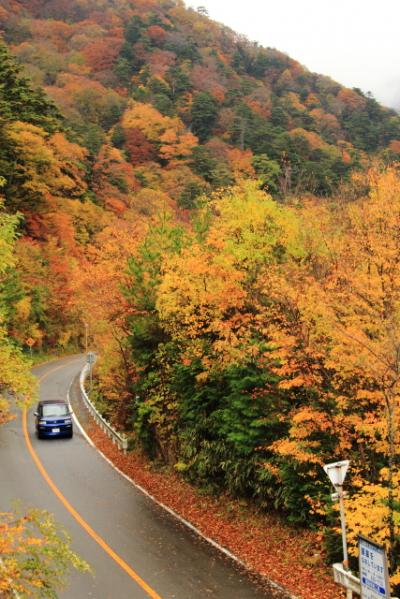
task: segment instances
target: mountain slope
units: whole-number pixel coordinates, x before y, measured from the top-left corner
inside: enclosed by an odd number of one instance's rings
[[[382,170],[382,162],[398,161],[400,149],[399,117],[356,90],[345,89],[329,79],[311,73],[279,51],[258,47],[179,2],[147,0],[2,1],[0,17],[5,39],[35,83],[44,88],[54,104],[18,73],[18,67],[5,46],[0,48],[0,184],[7,216],[3,218],[6,259],[0,273],[0,311],[10,346],[64,350],[82,347],[88,331],[98,352],[93,393],[106,417],[123,429],[152,456],[168,464],[203,489],[241,497],[266,509],[279,509],[291,522],[325,524],[333,518],[323,510],[330,492],[328,479],[321,479],[321,466],[337,454],[350,459],[356,476],[349,477],[348,524],[353,541],[359,532],[380,537],[398,557],[399,518],[398,447],[392,435],[399,394],[399,270],[400,186],[398,165]],[[400,563],[393,557],[392,570],[399,581]],[[310,194],[333,195],[333,201],[310,198]],[[379,157],[379,168],[366,168]],[[355,184],[344,193],[346,180]],[[327,543],[334,552],[334,540],[328,537]],[[6,258],[15,245],[14,259]]]
[[[394,111],[382,107],[371,97],[356,90],[346,89],[328,78],[311,73],[294,60],[277,50],[262,48],[177,1],[165,0],[40,1],[9,0],[4,3],[0,16],[6,39],[36,83],[41,84],[56,102],[76,136],[91,152],[94,161],[104,161],[105,147],[113,146],[122,151],[120,159],[128,164],[138,188],[158,188],[184,208],[193,206],[197,196],[209,188],[229,185],[239,176],[258,175],[271,191],[282,195],[307,191],[319,194],[331,194],[352,169],[364,164],[368,154],[385,151],[385,159],[399,156],[400,120]],[[126,195],[135,191],[135,183],[123,179],[116,185],[108,181],[118,207],[131,204]],[[166,171],[176,169],[175,186],[164,180]]]

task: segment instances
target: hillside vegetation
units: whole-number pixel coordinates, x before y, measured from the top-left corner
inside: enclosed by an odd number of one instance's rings
[[[182,208],[192,208],[200,194],[213,188],[231,184],[241,175],[258,175],[265,187],[278,196],[307,191],[321,195],[330,195],[352,170],[366,164],[371,153],[383,153],[387,159],[400,152],[400,120],[396,113],[381,106],[371,97],[356,89],[347,89],[328,78],[310,72],[297,62],[279,51],[258,46],[194,10],[188,10],[180,0],[107,1],[87,0],[78,2],[5,0],[2,4],[0,23],[4,29],[4,37],[36,83],[44,87],[48,95],[56,101],[75,139],[89,151],[94,175],[93,190],[100,202],[110,202],[113,210],[122,210],[132,203],[132,192],[142,189],[162,191]],[[95,175],[104,164],[113,148],[118,150],[121,171],[118,177],[105,175],[101,185]]]
[[[212,493],[227,493],[253,502],[263,510],[278,510],[291,524],[326,527],[330,560],[337,552],[336,517],[322,463],[350,458],[348,515],[352,552],[360,531],[388,546],[393,584],[399,583],[399,509],[400,243],[399,116],[367,95],[311,73],[285,54],[253,44],[177,1],[133,0],[5,1],[0,8],[4,42],[0,47],[0,165],[2,204],[0,223],[0,348],[15,371],[6,372],[0,359],[1,386],[26,394],[30,383],[22,375],[24,364],[22,350],[82,348],[86,325],[100,358],[96,370],[96,395],[100,407],[114,425],[126,431],[150,457],[175,468],[184,478]]]

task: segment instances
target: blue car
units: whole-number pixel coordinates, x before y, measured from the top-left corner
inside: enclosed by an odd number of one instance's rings
[[[47,437],[65,437],[72,438],[73,434],[72,412],[71,411],[68,402],[61,400],[46,400],[38,402],[37,410],[34,414],[36,418],[36,430],[39,439]]]

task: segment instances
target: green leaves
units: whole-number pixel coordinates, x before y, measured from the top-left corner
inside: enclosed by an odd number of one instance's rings
[[[199,92],[194,97],[191,112],[192,128],[193,132],[199,139],[203,143],[209,138],[211,134],[218,115],[218,106],[216,101],[209,93]]]
[[[61,116],[56,107],[45,95],[43,91],[39,88],[35,88],[28,78],[21,76],[21,70],[16,61],[10,54],[6,46],[0,42],[0,126],[6,122],[18,120],[27,122],[42,127],[49,132],[53,132],[60,129]]]
[[[9,410],[8,395],[11,391],[23,403],[28,403],[33,399],[36,387],[33,377],[28,373],[29,363],[24,358],[21,351],[11,340],[8,336],[7,324],[8,306],[8,284],[14,271],[15,262],[14,245],[16,237],[16,226],[18,222],[18,217],[8,215],[1,211],[0,203],[0,424],[10,418]]]
[[[57,525],[52,515],[44,511],[32,509],[23,514],[19,511],[0,514],[0,554],[2,558],[0,565],[0,592],[17,594],[22,599],[56,599],[58,595],[57,591],[65,588],[66,576],[69,569],[73,568],[81,572],[91,572],[89,565],[70,549],[71,540],[66,531]]]

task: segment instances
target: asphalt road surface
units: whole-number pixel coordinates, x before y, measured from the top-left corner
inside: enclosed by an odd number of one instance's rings
[[[255,583],[231,561],[192,532],[144,495],[110,466],[84,438],[76,426],[73,439],[38,440],[35,434],[33,408],[28,414],[28,433],[33,452],[37,454],[43,468],[41,473],[33,458],[24,435],[21,415],[0,429],[0,511],[8,510],[16,499],[21,500],[24,506],[46,509],[55,515],[56,520],[66,528],[72,537],[73,549],[91,565],[95,576],[72,572],[66,589],[59,596],[70,599],[145,599],[151,597],[155,599],[272,599],[279,595]],[[41,380],[40,394],[42,399],[65,398],[70,387],[84,363],[83,357],[71,357],[38,367],[34,371]],[[88,532],[88,528],[101,537],[102,547]],[[78,515],[78,521],[66,506],[66,502]],[[50,487],[44,476],[50,477],[54,485]],[[70,393],[77,393],[75,384]]]

